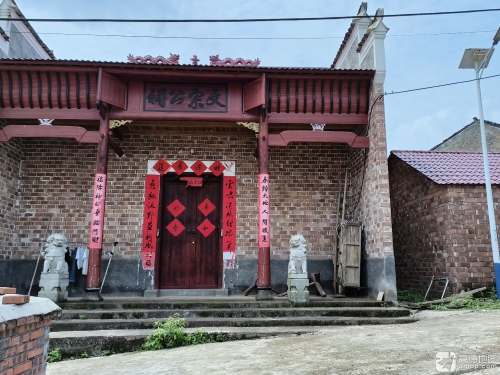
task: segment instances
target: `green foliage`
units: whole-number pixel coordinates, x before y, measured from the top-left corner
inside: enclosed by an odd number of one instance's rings
[[[62,355],[59,348],[56,348],[48,353],[47,362],[50,363],[62,361]]]
[[[415,290],[411,288],[410,289],[404,290],[398,290],[397,293],[398,297],[398,301],[405,301],[409,303],[416,303],[423,302],[425,298],[421,295]]]
[[[210,335],[201,329],[199,329],[194,332],[190,334],[186,335],[186,345],[192,345],[203,344],[213,342],[211,339]]]
[[[109,350],[104,350],[101,354],[101,356],[110,356],[118,353],[115,350],[111,349]]]
[[[155,322],[156,329],[152,334],[147,337],[146,341],[143,345],[143,350],[158,350],[166,348],[171,348],[185,345],[186,341],[186,334],[184,333],[185,325],[185,319],[179,317],[178,313],[168,318],[166,322]]]
[[[448,307],[443,304],[437,304],[436,305],[432,305],[429,307],[433,310],[440,311],[446,311],[451,310]]]
[[[237,340],[232,336],[231,336],[228,334],[221,331],[219,331],[216,335],[215,333],[214,340],[217,342],[221,342],[232,341]]]
[[[391,306],[390,304],[386,302],[382,302],[380,306],[383,307],[387,308]]]
[[[458,296],[453,296],[450,302],[446,306],[442,304],[438,305],[431,306],[432,309],[437,310],[463,309],[474,310],[500,310],[500,302],[497,298],[496,290],[494,287],[489,291],[482,294],[477,297],[470,295],[464,297]]]
[[[498,296],[497,291],[495,286],[493,286],[487,293],[488,298],[494,301],[498,301]]]
[[[174,314],[173,316],[168,318],[166,322],[155,322],[156,329],[152,334],[147,337],[146,341],[141,348],[143,350],[157,350],[182,346],[229,341],[234,340],[234,338],[225,333],[221,332],[214,334],[210,334],[201,329],[200,329],[188,334],[184,332],[185,328],[185,319],[179,317],[179,314]]]
[[[85,359],[90,357],[88,353],[85,350],[85,352],[78,354],[77,354],[74,356],[70,357],[71,360],[81,359]]]
[[[83,314],[79,315],[79,317],[80,320],[85,320],[86,318],[87,317]]]

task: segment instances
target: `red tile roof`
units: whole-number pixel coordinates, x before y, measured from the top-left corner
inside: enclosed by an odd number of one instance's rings
[[[484,169],[482,153],[474,152],[427,151],[391,151],[391,156],[393,155],[426,176],[437,184],[484,184]],[[500,184],[500,152],[488,152],[491,180],[492,184]]]

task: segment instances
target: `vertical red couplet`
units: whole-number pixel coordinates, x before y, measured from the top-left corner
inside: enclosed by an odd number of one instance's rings
[[[236,176],[224,176],[223,181],[224,186],[223,189],[223,220],[222,224],[223,232],[223,252],[235,252],[236,246]]]
[[[157,229],[160,180],[160,175],[147,175],[146,179],[143,224],[142,260],[143,269],[154,269],[156,247]]]
[[[264,113],[259,122],[258,149],[259,154],[258,197],[259,209],[258,222],[258,244],[259,248],[258,257],[258,281],[257,288],[270,289],[271,285],[270,274],[270,211],[269,188],[268,155],[268,120],[267,113]]]

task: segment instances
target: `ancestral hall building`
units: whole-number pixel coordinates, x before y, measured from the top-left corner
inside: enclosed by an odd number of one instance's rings
[[[164,289],[215,289],[237,293],[258,282],[259,298],[267,299],[271,288],[283,291],[286,286],[288,242],[292,234],[301,233],[307,242],[309,272],[320,272],[323,280],[332,285],[332,255],[341,218],[363,223],[362,283],[370,295],[383,290],[389,300],[396,296],[387,165],[384,108],[381,96],[385,74],[384,39],[388,30],[382,21],[383,13],[380,9],[373,19],[367,17],[364,2],[348,31],[331,68],[292,68],[260,67],[259,61],[211,57],[210,65],[201,65],[195,55],[191,64],[179,64],[179,56],[164,58],[129,56],[129,62],[105,62],[10,59],[0,60],[0,197],[0,281],[23,289],[29,285],[41,245],[52,232],[63,233],[74,247],[82,245],[90,247],[89,272],[84,281],[87,299],[97,299],[108,258],[102,256],[117,242],[103,294],[157,295]],[[338,211],[346,177],[348,182],[343,215]],[[325,124],[324,130],[311,130],[311,124]]]

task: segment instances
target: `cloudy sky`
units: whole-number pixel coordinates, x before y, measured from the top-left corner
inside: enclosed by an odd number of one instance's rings
[[[171,53],[180,54],[180,63],[188,64],[195,53],[203,64],[209,64],[208,56],[217,54],[221,57],[261,59],[261,66],[330,67],[351,20],[339,20],[299,22],[216,23],[31,23],[58,59],[74,59],[108,61],[126,61],[127,54],[138,55],[167,56]],[[500,27],[500,12],[457,15],[385,18],[384,22],[390,29],[386,39],[387,74],[384,88],[387,93],[466,80],[474,78],[474,71],[457,69],[465,49],[475,47],[490,48],[495,31]],[[27,18],[108,18],[135,19],[224,19],[353,16],[357,13],[361,1],[343,0],[283,0],[279,1],[261,0],[233,1],[227,0],[156,0],[152,1],[130,0],[88,0],[82,1],[54,0],[15,0]],[[388,146],[388,150],[427,150],[471,122],[473,117],[479,117],[475,82],[409,93],[389,95],[385,97]],[[500,8],[500,0],[430,0],[408,1],[368,0],[368,14],[373,15],[377,8],[384,8],[385,14],[393,14]],[[483,80],[481,84],[485,119],[500,123],[500,77]],[[494,55],[482,77],[500,74],[500,49]]]

